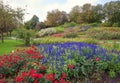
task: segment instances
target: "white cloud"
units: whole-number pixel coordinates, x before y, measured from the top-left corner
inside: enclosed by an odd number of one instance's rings
[[[3,2],[10,4],[13,8],[20,7],[26,9],[26,13],[30,13],[28,14],[26,14],[25,17],[25,21],[30,20],[28,19],[32,19],[31,18],[34,14],[38,16],[40,20],[40,21],[44,21],[46,18],[47,12],[55,9],[64,10],[62,11],[70,12],[71,8],[77,5],[80,5],[81,6],[86,3],[93,3],[99,0],[67,0],[66,3],[60,3],[46,4],[45,5],[44,0],[8,0]],[[26,6],[27,4],[27,8]]]

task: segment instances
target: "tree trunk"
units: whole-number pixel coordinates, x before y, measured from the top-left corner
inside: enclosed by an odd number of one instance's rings
[[[9,32],[7,30],[7,36],[9,36]]]
[[[10,31],[10,38],[12,34],[12,31]]]
[[[4,42],[4,38],[3,31],[1,31],[1,40],[3,44]]]

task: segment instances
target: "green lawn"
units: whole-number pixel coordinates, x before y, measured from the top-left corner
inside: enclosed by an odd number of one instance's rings
[[[1,43],[0,41],[0,55],[9,53],[9,52],[13,50],[18,46],[23,44],[23,42],[18,40],[17,41],[15,40],[5,40],[4,43]]]

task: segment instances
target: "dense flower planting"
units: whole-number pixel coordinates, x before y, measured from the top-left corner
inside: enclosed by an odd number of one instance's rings
[[[104,80],[102,79],[105,78],[101,75],[105,74],[110,77],[113,78],[119,76],[120,72],[120,54],[114,51],[109,51],[98,46],[90,44],[81,43],[69,42],[71,43],[55,44],[40,44],[37,49],[35,46],[31,46],[30,48],[21,50],[17,49],[13,52],[12,51],[9,55],[3,54],[5,55],[0,56],[0,83],[78,83],[76,82],[81,83],[81,81],[84,83],[88,80],[93,79],[97,80],[98,79]],[[91,83],[93,82],[88,81]]]
[[[38,46],[41,50],[41,53],[44,54],[45,58],[42,60],[42,64],[49,65],[47,64],[51,65],[49,69],[50,69],[49,72],[59,73],[59,71],[62,72],[64,71],[67,75],[69,80],[73,78],[77,79],[75,80],[86,78],[100,78],[101,76],[101,74],[105,73],[109,74],[110,77],[114,77],[120,73],[120,54],[113,50],[111,51],[107,50],[95,45],[91,44],[82,43],[72,42],[68,42],[70,43],[56,44],[42,44]]]

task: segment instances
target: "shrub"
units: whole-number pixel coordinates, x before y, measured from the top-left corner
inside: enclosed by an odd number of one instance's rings
[[[76,33],[68,33],[63,37],[66,38],[74,38],[78,37],[78,34]]]
[[[104,27],[111,27],[112,26],[110,22],[104,22],[106,23],[101,23],[101,26]]]
[[[87,35],[93,37],[93,38],[102,39],[110,40],[113,39],[120,39],[120,29],[118,28],[113,28],[115,27],[111,28],[96,28],[88,30],[87,34],[88,33]]]
[[[111,26],[114,27],[119,27],[119,23],[115,23]]]
[[[56,33],[56,29],[54,28],[47,28],[45,29],[41,29],[38,33],[38,34],[40,37],[53,34]]]
[[[64,32],[64,28],[60,26],[56,27],[55,26],[56,32],[57,33],[59,33]]]
[[[88,26],[93,27],[97,27],[101,24],[99,23],[92,23]]]
[[[12,52],[8,55],[0,56],[0,82],[3,83],[81,83],[81,82],[85,83],[86,81],[88,82],[103,83],[103,81],[108,83],[112,81],[110,80],[114,80],[117,83],[119,83],[119,79],[117,79],[113,79],[118,77],[119,78],[120,72],[120,57],[118,52],[114,51],[107,50],[93,44],[89,44],[78,42],[66,42],[68,43],[56,44],[40,44],[37,49],[35,46],[31,46],[30,48],[21,50],[17,49],[13,52]],[[99,82],[98,80],[99,78]]]
[[[23,29],[18,29],[17,32],[16,37],[17,35],[17,38],[23,39],[26,46],[29,46],[32,39],[35,35],[33,34],[35,33],[34,30],[29,30],[22,28]]]
[[[61,26],[65,28],[73,27],[77,25],[75,22],[69,22],[71,23],[66,23],[63,25]]]
[[[58,43],[71,42],[84,42],[92,44],[96,44],[98,41],[95,39],[89,38],[85,39],[87,38],[82,39],[84,38],[80,39],[81,38],[64,38],[50,37],[44,37],[46,38],[42,38],[37,40],[35,40],[31,43],[35,45],[43,44],[47,44]]]
[[[47,64],[49,63],[51,71],[49,72],[53,72],[58,73],[60,71],[62,71],[66,73],[67,75],[67,79],[71,81],[75,80],[78,81],[77,79],[82,80],[86,78],[89,79],[99,79],[104,80],[101,76],[106,73],[108,74],[109,72],[109,76],[113,78],[114,77],[116,77],[116,75],[119,75],[120,62],[119,58],[120,58],[117,52],[112,51],[112,52],[95,45],[91,44],[80,43],[72,42],[67,43],[57,44],[43,44],[39,45],[40,50],[41,49],[45,49],[42,51],[40,51],[44,54],[46,54],[46,56],[43,60],[42,62],[43,64]],[[113,63],[117,62],[116,63],[116,64]]]

